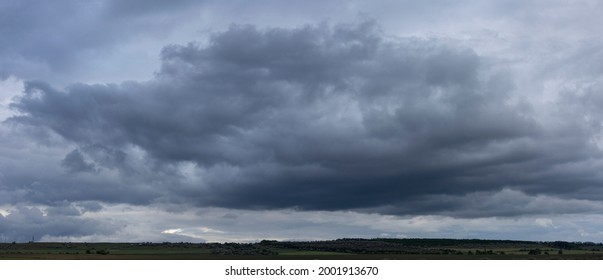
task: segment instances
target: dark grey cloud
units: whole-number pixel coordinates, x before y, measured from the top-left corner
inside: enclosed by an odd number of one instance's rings
[[[61,163],[63,167],[67,169],[72,172],[93,172],[96,170],[94,165],[90,163],[86,162],[79,150],[75,149],[65,157]]]
[[[515,217],[528,214],[533,215],[591,214],[599,213],[603,209],[600,201],[584,199],[569,199],[543,194],[529,195],[523,192],[509,188],[505,188],[501,190],[493,191],[474,192],[461,195],[453,194],[438,194],[421,196],[402,204],[378,207],[369,211],[396,215],[405,214],[421,214],[425,209],[429,209],[434,213],[450,217],[476,218],[481,217]]]
[[[158,202],[251,209],[295,208],[305,210],[333,210],[354,209],[397,214],[442,214],[470,217],[483,215],[504,216],[541,213],[537,207],[521,207],[522,200],[501,199],[510,194],[528,198],[541,195],[600,201],[602,195],[596,188],[603,180],[589,161],[600,161],[601,151],[591,140],[598,130],[582,121],[584,110],[560,111],[561,123],[543,120],[528,103],[516,101],[521,94],[513,83],[513,77],[498,65],[468,48],[446,40],[387,37],[375,23],[369,21],[356,24],[319,24],[290,29],[232,25],[227,31],[214,33],[207,42],[166,46],[161,53],[161,68],[151,81],[116,84],[75,84],[61,91],[42,81],[27,81],[24,94],[11,105],[21,115],[10,118],[9,123],[50,130],[78,147],[64,156],[62,165],[72,172],[62,179],[46,178],[43,188],[34,186],[28,198],[40,202],[83,200],[143,204]],[[577,202],[558,211],[571,213],[593,209],[592,204]],[[497,211],[484,211],[487,206],[467,202],[501,192],[490,201],[493,209],[508,209]],[[146,167],[143,171],[132,162],[134,150],[144,153]],[[191,182],[183,170],[185,164],[191,164],[200,179]],[[82,171],[92,171],[97,165],[101,173],[83,176]],[[10,186],[32,185],[9,180]],[[600,116],[592,113],[593,123],[599,124]],[[587,109],[589,105],[575,101],[576,106]],[[587,100],[588,95],[570,100]]]

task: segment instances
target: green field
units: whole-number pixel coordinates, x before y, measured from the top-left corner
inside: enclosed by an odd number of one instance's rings
[[[191,259],[244,259],[286,260],[319,259],[341,260],[352,259],[422,259],[445,260],[518,259],[522,260],[539,259],[603,259],[603,244],[597,243],[565,242],[539,242],[496,240],[419,239],[340,239],[329,241],[291,242],[264,241],[257,243],[58,243],[0,243],[0,259],[22,259],[26,260],[45,259],[113,259],[121,260],[134,259],[186,260]]]

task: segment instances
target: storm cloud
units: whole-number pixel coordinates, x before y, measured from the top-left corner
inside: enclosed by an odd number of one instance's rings
[[[508,189],[526,195],[541,194],[577,198],[597,198],[590,189],[601,180],[594,169],[575,172],[562,166],[581,164],[582,159],[599,162],[600,150],[588,139],[594,132],[586,124],[569,127],[550,126],[538,119],[526,103],[514,101],[518,94],[508,72],[478,55],[471,49],[443,41],[414,38],[387,38],[376,23],[368,21],[355,24],[311,25],[291,29],[273,28],[261,29],[248,25],[233,25],[227,31],[214,33],[208,42],[166,46],[161,53],[161,68],[152,81],[115,84],[75,84],[62,91],[40,81],[26,81],[24,95],[10,106],[21,114],[8,122],[48,129],[82,148],[66,155],[61,164],[69,173],[94,172],[96,164],[107,170],[126,168],[127,150],[135,147],[143,152],[176,183],[184,186],[150,199],[176,200],[199,206],[214,206],[247,209],[294,208],[312,210],[379,209],[385,206],[396,214],[451,213],[461,215],[519,215],[532,210],[465,213],[466,204],[437,199],[424,203],[415,203],[437,195],[466,196]],[[201,175],[197,184],[183,184],[178,164],[190,163]],[[134,196],[121,202],[142,203]],[[160,191],[166,185],[154,183]],[[574,115],[565,121],[577,121]]]
[[[597,35],[602,5],[594,1],[563,2],[509,1],[476,4],[465,1],[333,1],[307,1],[302,5],[269,0],[253,1],[141,1],[101,1],[82,3],[65,0],[50,5],[33,1],[9,1],[0,5],[1,31],[0,67],[0,234],[25,241],[35,232],[46,240],[160,240],[177,241],[334,238],[351,231],[362,237],[381,236],[522,237],[538,239],[540,230],[548,232],[547,238],[581,240],[603,236],[598,218],[603,206],[603,161],[601,37]],[[324,226],[338,219],[365,221],[359,224]],[[290,218],[292,232],[276,225]],[[487,225],[492,231],[479,231],[480,225]],[[96,220],[104,226],[89,226]],[[245,214],[249,224],[238,217]]]

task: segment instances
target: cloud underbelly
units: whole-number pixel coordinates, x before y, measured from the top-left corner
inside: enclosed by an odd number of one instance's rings
[[[443,41],[412,38],[387,38],[372,21],[358,24],[305,26],[295,29],[258,29],[252,26],[233,26],[226,31],[214,34],[206,44],[169,45],[161,52],[162,67],[152,80],[111,85],[75,84],[62,91],[40,81],[28,81],[23,96],[11,105],[20,114],[9,121],[50,130],[77,146],[61,161],[67,175],[62,184],[76,184],[109,176],[107,191],[133,192],[132,201],[124,195],[119,202],[143,203],[164,202],[252,209],[289,208],[320,210],[364,209],[397,214],[424,213],[446,213],[467,216],[479,215],[481,207],[470,207],[456,199],[438,200],[438,195],[468,199],[477,194],[507,192],[527,196],[541,194],[553,196],[568,192],[567,176],[577,176],[570,188],[586,190],[600,178],[584,178],[571,169],[559,172],[559,165],[572,163],[586,153],[599,159],[600,151],[588,141],[591,131],[578,127],[563,135],[566,128],[554,126],[540,120],[520,97],[509,74],[471,50]],[[111,202],[114,196],[102,194],[102,190],[78,198]],[[532,211],[526,207],[514,212],[480,212],[488,215],[514,215]],[[75,199],[74,188],[61,187],[64,197]],[[418,202],[434,198],[427,204]]]

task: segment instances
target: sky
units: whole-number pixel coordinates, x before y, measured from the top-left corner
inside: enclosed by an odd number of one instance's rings
[[[463,238],[584,241],[603,242],[603,70],[602,3],[598,1],[387,1],[314,1],[238,0],[172,1],[62,0],[58,1],[8,0],[0,4],[0,242],[52,241],[93,242],[253,242],[265,239],[288,240],[321,240],[350,237],[373,238]]]

